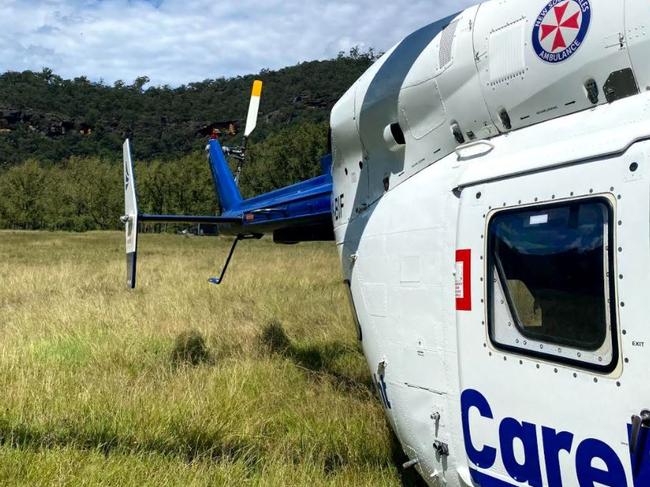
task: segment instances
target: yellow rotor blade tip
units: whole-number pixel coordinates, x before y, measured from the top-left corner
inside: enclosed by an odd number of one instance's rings
[[[253,97],[261,97],[262,92],[263,82],[260,80],[255,80],[253,85],[252,94]]]

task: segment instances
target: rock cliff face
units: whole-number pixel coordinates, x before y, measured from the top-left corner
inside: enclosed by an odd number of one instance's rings
[[[43,113],[35,110],[0,107],[0,133],[9,133],[23,127],[30,131],[39,133],[47,137],[59,137],[73,132],[88,136],[93,134],[95,127],[81,119],[70,118],[60,114],[50,113]],[[189,134],[204,136],[209,136],[215,128],[225,134],[231,136],[237,135],[241,121],[233,120],[210,122],[199,122],[171,123],[161,118],[161,125],[180,128]],[[120,136],[127,136],[129,133],[118,129],[119,122],[115,121],[103,127],[104,131],[114,132]]]
[[[82,119],[71,118],[57,113],[48,113],[30,109],[20,109],[0,106],[0,133],[9,133],[19,129],[21,125],[31,131],[39,133],[47,137],[60,137],[73,132],[88,136],[92,134],[96,127]],[[296,118],[295,111],[312,110],[326,113],[332,108],[336,101],[336,97],[316,97],[308,93],[302,93],[293,99],[290,106],[265,113],[260,113],[262,121],[267,124],[289,123]],[[243,120],[207,121],[196,121],[181,123],[170,122],[166,117],[161,117],[160,122],[161,126],[172,126],[192,135],[209,136],[215,128],[230,136],[236,136]],[[119,131],[117,121],[103,127],[110,132],[116,132],[120,136],[127,136],[129,132]]]
[[[40,161],[56,164],[72,156],[113,158],[120,153],[122,142],[127,137],[133,140],[134,157],[140,160],[175,160],[193,151],[203,150],[206,138],[217,129],[226,144],[235,145],[241,141],[241,132],[248,110],[248,96],[254,78],[264,79],[264,87],[255,142],[262,142],[269,136],[293,125],[326,124],[333,104],[374,61],[373,54],[354,53],[331,60],[306,62],[276,71],[264,70],[256,75],[212,79],[177,87],[146,87],[146,78],[139,78],[131,85],[119,82],[111,86],[82,77],[69,80],[57,76],[50,70],[0,73],[0,168],[13,165],[37,156]]]
[[[0,107],[0,131],[5,132],[10,132],[18,129],[22,123],[29,130],[38,132],[49,137],[55,137],[62,136],[71,131],[76,130],[83,135],[89,135],[92,131],[92,127],[82,121],[70,119],[58,114],[48,113],[42,113],[31,110],[23,110],[4,107]]]

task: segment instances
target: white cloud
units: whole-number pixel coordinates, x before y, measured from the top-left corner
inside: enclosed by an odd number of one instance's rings
[[[142,75],[149,76],[154,84],[176,85],[208,78],[226,77],[257,72],[264,68],[274,69],[308,60],[330,58],[355,46],[385,50],[415,29],[472,4],[473,0],[396,0],[379,4],[373,0],[265,0],[245,0],[226,2],[210,0],[0,0],[0,71],[50,68],[63,77],[85,76],[110,82],[120,79],[129,82]]]

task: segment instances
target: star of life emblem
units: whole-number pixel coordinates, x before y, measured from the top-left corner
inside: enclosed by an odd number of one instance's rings
[[[576,53],[586,38],[591,20],[591,6],[589,0],[551,0],[541,12],[537,18],[533,30],[533,47],[538,57],[547,63],[559,63],[568,59]]]

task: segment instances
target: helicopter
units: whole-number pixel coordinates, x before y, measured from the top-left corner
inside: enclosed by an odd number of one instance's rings
[[[323,159],[323,176],[250,199],[242,200],[219,139],[208,142],[210,167],[223,210],[220,216],[144,215],[138,211],[129,142],[124,145],[126,243],[129,287],[135,287],[138,222],[199,222],[216,224],[235,240],[221,275],[210,282],[220,284],[238,242],[271,233],[278,244],[332,240],[337,247],[361,345],[387,418],[409,459],[404,468],[415,468],[429,485],[437,487],[579,486],[650,487],[650,389],[645,381],[650,360],[650,327],[647,323],[650,281],[650,4],[642,0],[490,0],[419,29],[386,52],[340,99],[331,112],[331,154]],[[262,84],[253,87],[245,140],[255,127]],[[245,160],[245,146],[234,151]]]

